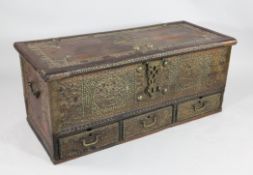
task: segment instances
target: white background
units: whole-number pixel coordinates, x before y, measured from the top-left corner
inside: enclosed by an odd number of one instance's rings
[[[0,0],[0,7],[0,140],[0,174],[6,175],[13,174],[37,175],[56,174],[65,175],[73,174],[77,175],[82,174],[108,174],[112,175],[127,174],[157,174],[196,175],[201,174],[220,175],[234,175],[253,175],[253,169],[253,57],[253,5],[252,0],[178,0],[174,1],[164,0],[128,0],[124,1],[116,0],[68,0]],[[27,40],[103,31],[126,28],[165,22],[177,21],[178,20],[186,20],[235,37],[239,42],[233,49],[222,113],[217,114],[192,122],[172,128],[163,131],[143,138],[61,164],[55,166],[50,161],[46,153],[26,122],[25,106],[24,105],[19,61],[17,52],[13,49],[12,42]]]

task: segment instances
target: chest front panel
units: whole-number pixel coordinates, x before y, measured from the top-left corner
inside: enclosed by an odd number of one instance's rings
[[[203,92],[209,91],[213,91],[224,88],[225,84],[229,58],[228,59],[229,49],[225,47],[185,54],[131,65],[109,69],[87,74],[80,75],[51,82],[50,87],[53,118],[55,124],[54,128],[56,132],[68,132],[69,128],[75,128],[90,123],[102,120],[131,111],[135,111],[164,103]]]

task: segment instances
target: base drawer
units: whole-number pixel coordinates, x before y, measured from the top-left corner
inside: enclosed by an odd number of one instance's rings
[[[65,159],[74,157],[94,151],[100,148],[102,148],[108,145],[118,142],[119,136],[118,122],[113,124],[109,125],[95,129],[91,129],[81,133],[75,135],[69,136],[62,138],[59,139],[59,143],[60,159]]]
[[[219,93],[217,94],[216,94],[204,97],[200,97],[196,99],[185,102],[182,103],[178,105],[178,110],[177,121],[182,121],[199,115],[207,113],[212,111],[216,111],[220,108],[221,100],[221,94]]]
[[[128,140],[136,137],[148,134],[157,129],[167,126],[172,123],[172,107],[170,106],[171,107],[162,108],[162,109],[151,112],[132,118],[124,120],[123,125],[124,123],[124,140]]]

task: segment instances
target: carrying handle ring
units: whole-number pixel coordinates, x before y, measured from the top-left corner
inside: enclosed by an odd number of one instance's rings
[[[28,86],[29,86],[32,93],[36,98],[40,98],[39,97],[41,93],[39,89],[38,89],[34,83],[35,82],[30,81],[29,83],[28,81]]]

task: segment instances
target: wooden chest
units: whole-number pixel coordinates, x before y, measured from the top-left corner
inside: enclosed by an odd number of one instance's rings
[[[14,43],[15,47],[20,54],[22,70],[25,101],[27,113],[27,120],[45,148],[53,162],[57,163],[109,147],[179,124],[221,111],[222,102],[230,58],[231,46],[236,43],[235,39],[186,22],[181,22],[168,23],[124,30],[34,41]]]

